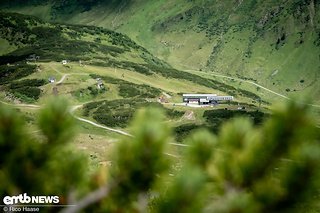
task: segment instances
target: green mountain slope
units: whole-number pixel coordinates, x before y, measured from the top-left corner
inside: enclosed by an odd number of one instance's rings
[[[127,34],[138,43],[145,47],[153,54],[177,68],[221,73],[245,79],[249,79],[280,93],[291,96],[298,96],[305,95],[310,96],[315,102],[320,103],[320,92],[319,79],[320,63],[319,59],[320,53],[320,17],[319,12],[320,2],[312,0],[292,0],[280,1],[268,0],[232,1],[184,0],[170,1],[166,0],[154,1],[139,0],[105,1],[61,1],[57,0],[37,1],[24,1],[14,0],[1,3],[4,9],[23,13],[36,15],[50,21],[99,26]]]
[[[17,98],[21,101],[30,103],[39,100],[40,97],[47,89],[43,86],[48,83],[48,78],[54,73],[41,73],[41,69],[45,69],[51,63],[44,63],[55,61],[60,62],[65,60],[81,67],[88,65],[97,65],[107,67],[112,67],[129,70],[146,75],[152,75],[153,71],[146,67],[156,67],[163,68],[168,67],[167,65],[152,55],[145,49],[134,42],[125,35],[101,28],[90,26],[55,24],[46,22],[32,16],[13,13],[0,12],[0,82],[1,92],[0,97],[4,96],[9,100],[13,100]],[[71,70],[71,65],[67,65],[63,66]],[[59,69],[54,75],[61,75]],[[30,80],[28,76],[33,76]]]
[[[27,76],[36,71],[36,67],[34,63],[30,64],[24,62],[28,61],[44,63],[53,61],[60,62],[64,60],[70,61],[81,67],[85,65],[97,65],[103,67],[110,67],[133,71],[142,74],[142,76],[165,77],[168,82],[173,79],[180,81],[185,81],[191,84],[197,84],[199,88],[197,91],[204,87],[213,89],[222,93],[245,98],[247,101],[255,103],[258,99],[263,103],[269,100],[249,91],[236,87],[214,79],[207,79],[194,74],[188,73],[172,68],[166,63],[155,57],[144,48],[140,46],[123,34],[108,30],[99,27],[78,25],[48,23],[32,16],[2,12],[0,14],[0,31],[2,42],[6,46],[0,54],[0,85],[4,84],[7,85],[7,90],[16,88],[7,84],[15,84],[13,81]],[[36,100],[40,94],[40,90],[37,90],[37,94],[30,97]],[[24,82],[23,87],[24,87],[30,82]],[[34,100],[28,100],[29,103]]]
[[[12,3],[3,6],[15,11],[34,14],[50,20],[73,23],[100,26],[116,30],[126,34],[144,46],[154,54],[177,68],[219,72],[224,74],[252,80],[276,91],[288,95],[310,95],[315,101],[319,101],[320,93],[319,82],[320,60],[320,22],[320,2],[313,0],[288,0],[284,1],[266,0],[254,0],[244,1],[240,0],[226,1],[191,0],[187,1],[183,0],[172,1],[164,0],[156,1],[137,0],[133,1],[98,1],[92,2],[76,1],[44,1],[40,4],[35,1],[31,1],[27,4],[20,1],[9,1]],[[42,16],[39,11],[41,7],[46,8],[49,12]]]
[[[165,64],[151,55],[148,51],[131,40],[125,35],[101,28],[97,27],[73,25],[55,24],[49,24],[31,16],[26,16],[13,13],[0,13],[0,27],[1,41],[3,45],[0,55],[5,55],[1,57],[2,62],[10,62],[10,60],[19,60],[24,59],[33,54],[40,57],[41,61],[50,61],[54,60],[58,61],[65,60],[77,61],[80,60],[92,64],[99,64],[138,69],[137,64],[148,64],[160,66],[165,66]]]

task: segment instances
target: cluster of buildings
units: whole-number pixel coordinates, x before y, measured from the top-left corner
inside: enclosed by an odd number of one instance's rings
[[[203,105],[217,104],[220,102],[231,101],[234,99],[233,96],[219,96],[216,94],[183,94],[183,102],[186,103],[196,104]]]

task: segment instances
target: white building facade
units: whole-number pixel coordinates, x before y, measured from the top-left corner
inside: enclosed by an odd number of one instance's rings
[[[234,99],[233,96],[219,96],[216,94],[183,94],[183,102],[186,103],[192,103],[196,104],[196,103],[200,105],[217,104],[220,102],[228,101],[232,101]]]

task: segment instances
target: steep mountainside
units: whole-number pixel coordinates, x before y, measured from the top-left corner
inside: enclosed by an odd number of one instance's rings
[[[30,60],[35,59],[42,61],[60,61],[64,60],[77,61],[82,61],[87,64],[103,65],[131,69],[140,72],[146,73],[150,71],[143,67],[143,64],[147,64],[150,66],[166,67],[167,65],[158,59],[154,57],[145,49],[134,42],[123,34],[97,27],[91,26],[56,24],[51,24],[34,17],[13,13],[2,13],[0,15],[0,34],[1,36],[0,63],[3,64],[11,63],[29,58]]]
[[[102,1],[40,1],[16,1],[4,2],[2,7],[19,12],[33,14],[48,20],[62,22],[101,26],[123,32],[144,46],[154,54],[177,68],[219,72],[225,74],[255,81],[286,95],[310,95],[315,101],[319,101],[320,88],[319,84],[320,62],[320,2],[316,0],[247,0],[218,1],[200,0],[183,0],[171,1],[167,0],[153,1],[142,0]]]
[[[83,65],[97,65],[103,67],[108,67],[119,68],[136,72],[145,76],[164,77],[169,81],[176,78],[180,81],[186,81],[195,83],[201,88],[202,86],[235,96],[242,96],[254,102],[258,100],[266,103],[264,98],[249,91],[212,79],[207,79],[194,74],[184,72],[173,68],[169,65],[155,57],[144,48],[133,41],[123,34],[119,33],[99,27],[78,25],[48,23],[32,16],[24,15],[13,13],[0,12],[0,34],[1,38],[0,67],[0,85],[13,83],[11,81],[25,77],[35,71],[34,65],[26,64],[27,61],[43,63],[48,62],[60,62],[64,60],[70,61],[83,67]],[[38,81],[34,83],[38,86]]]

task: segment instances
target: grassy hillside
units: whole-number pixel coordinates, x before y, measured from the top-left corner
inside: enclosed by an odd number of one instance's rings
[[[1,58],[2,63],[13,60],[16,56],[17,60],[24,59],[34,53],[40,61],[51,60],[61,61],[62,59],[74,61],[82,61],[93,64],[102,64],[131,67],[137,69],[138,65],[134,66],[135,63],[145,63],[160,66],[164,65],[161,61],[151,55],[148,51],[131,40],[125,35],[101,28],[97,27],[76,25],[50,24],[34,17],[11,13],[0,13],[0,22],[1,42],[5,45],[1,50],[0,55],[6,55]],[[10,48],[16,50],[8,53]],[[11,56],[11,59],[7,59]]]
[[[135,112],[141,107],[152,106],[162,109],[166,115],[165,126],[171,126],[174,134],[170,141],[169,155],[177,158],[177,165],[171,168],[179,171],[182,161],[179,157],[187,148],[183,146],[187,135],[199,128],[205,128],[216,134],[224,122],[238,116],[250,118],[254,125],[259,126],[264,119],[269,117],[269,104],[292,95],[301,96],[308,95],[320,105],[319,62],[319,1],[234,0],[230,1],[188,0],[112,0],[108,1],[80,0],[2,0],[0,8],[11,12],[0,12],[0,102],[17,108],[27,122],[28,133],[36,137],[43,137],[37,126],[36,112],[51,98],[61,96],[69,100],[70,110],[77,120],[79,133],[73,141],[72,145],[90,157],[90,170],[96,167],[110,165],[115,142],[131,131],[129,125]],[[216,106],[201,107],[182,104],[181,93],[215,93],[221,95],[233,95],[236,101],[221,103]],[[277,133],[286,133],[288,127],[278,120],[275,127]],[[231,135],[237,138],[243,133],[247,133],[244,122],[240,121],[234,129],[240,130],[241,134]],[[313,115],[320,124],[320,106],[313,105]],[[260,138],[260,130],[249,134],[249,139]],[[277,182],[278,167],[271,172]],[[301,122],[294,120],[291,126],[298,126]],[[68,64],[62,64],[61,60],[68,60]],[[48,78],[54,78],[56,82],[49,82]],[[308,205],[300,209],[311,210]],[[300,115],[299,109],[291,112]],[[11,11],[27,14],[22,15]]]
[[[155,55],[177,68],[182,69],[200,70],[209,72],[213,71],[252,80],[278,92],[293,96],[309,95],[314,101],[319,103],[320,99],[319,75],[320,65],[319,59],[320,53],[320,26],[319,1],[309,0],[291,0],[285,1],[263,0],[251,0],[247,1],[235,0],[231,1],[185,0],[170,1],[166,0],[153,1],[139,0],[133,1],[100,1],[85,3],[81,1],[76,4],[72,1],[63,4],[59,1],[45,1],[40,5],[31,1],[27,4],[16,4],[12,2],[10,8],[15,11],[34,14],[55,21],[90,25],[101,26],[123,32],[148,49]],[[33,6],[50,8],[50,12],[45,16],[37,14],[39,10]]]
[[[61,96],[67,98],[72,105],[83,107],[82,112],[75,112],[80,116],[110,127],[121,128],[126,128],[136,110],[145,106],[155,106],[161,108],[167,112],[168,122],[175,126],[176,136],[180,140],[188,133],[198,127],[211,127],[215,132],[223,120],[231,118],[233,114],[225,118],[218,119],[213,125],[205,120],[204,113],[207,109],[199,109],[191,110],[184,106],[176,106],[172,103],[181,103],[181,93],[205,93],[230,94],[236,96],[236,101],[250,103],[245,106],[250,110],[258,108],[249,104],[262,98],[254,93],[216,79],[212,79],[174,69],[164,62],[156,58],[144,48],[140,46],[123,34],[118,33],[98,27],[66,24],[57,24],[46,22],[32,16],[1,12],[0,17],[0,30],[3,43],[9,48],[3,48],[0,58],[0,84],[1,88],[0,95],[1,99],[15,104],[20,103],[32,103],[36,105],[44,105],[50,97]],[[216,108],[223,108],[227,107],[232,110],[237,109],[237,102],[232,105],[222,105]],[[166,103],[158,103],[159,97],[166,97]],[[31,114],[26,114],[32,126],[34,120]],[[68,64],[62,64],[61,60],[68,60]],[[56,82],[49,82],[48,78],[54,78]],[[267,102],[262,100],[263,106]],[[83,134],[86,130],[81,130]]]
[[[238,81],[238,79],[247,79],[261,83],[253,78],[238,75],[236,79],[223,79],[213,76],[208,72],[199,73],[191,71],[185,72],[174,68],[155,57],[144,48],[133,41],[128,37],[120,33],[98,27],[81,25],[61,24],[46,22],[32,16],[1,12],[0,17],[0,24],[3,47],[0,58],[1,66],[1,74],[0,78],[2,87],[17,98],[24,102],[35,102],[42,103],[46,102],[46,97],[59,94],[67,97],[72,103],[77,104],[90,102],[109,101],[111,106],[115,100],[121,102],[123,98],[127,104],[137,102],[137,107],[148,104],[148,99],[154,102],[164,93],[172,95],[172,102],[181,102],[181,93],[200,92],[234,95],[236,101],[265,106],[279,97],[261,90],[257,87]],[[178,125],[188,125],[182,127],[183,131],[203,125],[203,109],[199,117],[201,121],[190,126],[194,121],[178,123]],[[57,79],[63,79],[67,83],[48,84],[47,79],[53,76]],[[101,78],[105,84],[103,89],[97,87],[96,78]],[[93,114],[88,113],[95,121],[105,122]],[[65,59],[69,61],[68,65],[47,62],[60,62]],[[308,83],[306,79],[299,80],[300,84]],[[124,123],[121,127],[125,126],[130,119],[126,119]],[[279,70],[274,76],[280,76]],[[29,63],[24,63],[28,57]],[[128,8],[132,7],[136,4],[131,4]],[[317,81],[313,78],[315,86]],[[312,91],[317,95],[317,90]],[[314,87],[311,83],[310,89]],[[130,111],[129,116],[134,113]],[[154,31],[158,30],[154,26]]]
[[[48,62],[53,61],[60,62],[64,60],[77,63],[81,66],[85,66],[90,64],[120,68],[124,68],[148,75],[154,72],[146,67],[160,67],[165,68],[167,65],[155,57],[151,55],[148,51],[131,40],[125,35],[97,27],[93,27],[77,25],[51,24],[34,17],[20,14],[0,12],[0,34],[1,38],[0,59],[0,85],[2,90],[9,92],[10,96],[14,96],[25,102],[32,102],[37,101],[42,93],[40,87],[47,83],[49,76],[44,76],[45,78],[30,81],[24,78],[33,73],[40,77],[41,67],[34,62]],[[70,67],[68,64],[64,66]]]
[[[172,79],[183,80],[197,84],[199,88],[204,87],[213,89],[221,93],[232,95],[236,97],[244,97],[250,102],[264,99],[253,92],[249,91],[230,85],[218,80],[205,78],[192,73],[188,73],[172,68],[166,63],[155,57],[145,49],[124,35],[113,31],[98,27],[78,25],[56,24],[45,22],[35,17],[13,13],[6,13],[2,12],[0,15],[0,31],[3,42],[9,47],[4,49],[0,58],[0,64],[2,65],[3,83],[9,83],[14,79],[14,75],[8,77],[8,72],[14,71],[16,65],[18,68],[23,63],[27,67],[31,67],[34,65],[25,64],[26,60],[30,62],[47,62],[54,61],[59,62],[66,60],[77,63],[81,66],[94,65],[134,71],[143,75],[152,76],[159,75],[167,79]],[[34,67],[33,71],[42,69],[38,67]],[[190,87],[183,92],[191,91]],[[7,53],[8,48],[14,50]],[[38,91],[35,99],[38,99]],[[5,68],[8,66],[12,67],[9,69]],[[64,66],[70,67],[68,64]],[[267,103],[268,100],[263,103]]]

